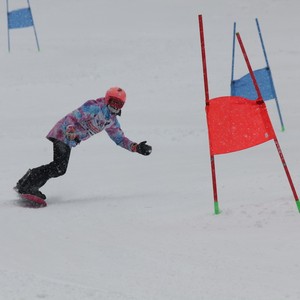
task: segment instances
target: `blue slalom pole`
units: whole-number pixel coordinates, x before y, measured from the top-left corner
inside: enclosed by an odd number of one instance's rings
[[[234,22],[233,35],[233,43],[232,58],[232,65],[231,80],[231,85],[232,85],[234,77],[234,68],[235,52],[235,43],[236,27],[236,22]]]
[[[258,31],[264,55],[267,67],[268,68],[270,72],[271,82],[272,88],[274,92],[276,105],[278,112],[280,120],[281,126],[281,130],[282,132],[285,131],[285,127],[283,121],[281,113],[277,96],[275,88],[273,81],[271,70],[268,60],[264,43],[262,36],[261,31],[257,17],[255,20],[256,20],[257,29]]]
[[[38,51],[40,51],[40,49],[37,35],[35,26],[32,14],[30,5],[29,0],[27,0],[28,6],[29,9],[31,14],[33,26],[35,37]]]
[[[7,28],[8,44],[8,50],[10,53],[10,41],[9,26],[9,11],[8,4],[9,6],[8,1],[9,0],[6,0],[7,12]]]

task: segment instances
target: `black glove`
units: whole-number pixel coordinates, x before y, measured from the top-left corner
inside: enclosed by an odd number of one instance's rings
[[[136,152],[140,153],[138,154],[146,155],[150,155],[152,151],[152,147],[151,146],[146,144],[147,142],[148,141],[144,141],[136,145]]]

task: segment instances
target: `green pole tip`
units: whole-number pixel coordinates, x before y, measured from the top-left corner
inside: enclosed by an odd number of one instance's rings
[[[215,214],[219,214],[222,212],[219,210],[219,206],[218,202],[214,202],[214,208]]]
[[[281,131],[284,132],[285,131],[285,127],[283,126],[282,125]]]
[[[300,214],[300,201],[298,200],[296,200],[296,204],[299,212]]]

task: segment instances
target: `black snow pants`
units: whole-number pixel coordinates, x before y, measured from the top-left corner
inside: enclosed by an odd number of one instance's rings
[[[31,170],[29,181],[31,187],[39,188],[43,186],[49,179],[61,176],[65,174],[67,170],[68,165],[71,151],[70,147],[64,143],[60,141],[55,139],[50,139],[53,144],[53,161],[48,164],[40,166]]]

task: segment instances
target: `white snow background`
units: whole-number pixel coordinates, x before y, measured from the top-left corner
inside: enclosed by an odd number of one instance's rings
[[[0,93],[1,97],[0,124],[1,153],[0,206],[0,300],[58,299],[67,300],[87,299],[122,300],[265,300],[300,299],[299,275],[300,271],[299,213],[275,146],[272,141],[247,150],[215,157],[221,215],[214,215],[199,34],[198,14],[203,14],[210,93],[211,98],[229,94],[233,24],[235,20],[254,70],[265,65],[254,18],[259,20],[286,129],[282,133],[274,101],[267,102],[269,113],[296,188],[300,192],[299,126],[300,114],[299,84],[300,50],[299,0],[233,0],[229,1],[163,0],[88,0],[84,1],[30,0],[41,49],[37,51],[32,27],[11,31],[11,53],[7,52],[6,3],[2,1],[0,7]],[[50,180],[41,190],[47,195],[48,208],[32,209],[18,206],[17,197],[12,189],[18,179],[30,168],[49,163],[52,158],[52,144],[44,137],[59,119],[88,100],[103,96],[108,88],[116,85],[123,87],[129,96],[120,121],[127,136],[137,142],[147,140],[154,152],[148,157],[129,152],[115,145],[104,132],[95,136],[72,150],[68,172],[65,176]],[[236,78],[248,73],[237,43]],[[27,6],[25,0],[10,1],[10,9]]]

